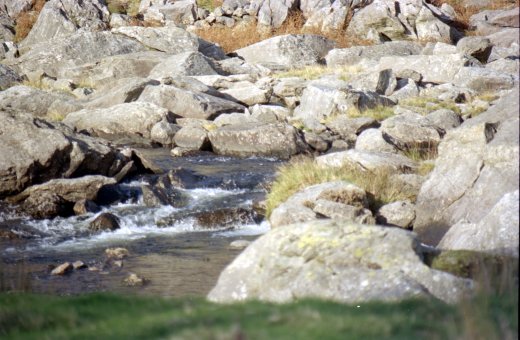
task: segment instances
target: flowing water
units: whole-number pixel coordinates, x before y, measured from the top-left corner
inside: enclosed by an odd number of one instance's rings
[[[120,228],[115,231],[92,234],[88,229],[88,224],[100,213],[49,220],[36,220],[17,215],[11,207],[0,205],[0,231],[10,230],[25,237],[10,240],[0,239],[0,288],[15,288],[47,293],[70,294],[99,291],[127,292],[173,296],[198,295],[206,294],[216,282],[219,274],[225,266],[233,260],[240,251],[229,247],[230,242],[239,239],[252,240],[269,229],[269,225],[253,212],[253,202],[265,198],[265,186],[274,178],[274,173],[280,162],[274,159],[256,158],[242,159],[210,155],[176,158],[169,156],[168,150],[154,149],[145,151],[155,165],[166,172],[171,169],[186,169],[194,179],[180,191],[187,201],[181,208],[168,205],[149,207],[144,204],[141,186],[154,180],[154,175],[139,176],[120,184],[116,190],[125,198],[102,207],[102,212],[111,212],[120,218]],[[77,270],[66,276],[50,276],[50,266],[80,260],[87,264],[90,269]],[[236,217],[231,214],[220,224],[209,226],[201,223],[197,216],[220,211],[225,213],[238,209],[243,213]],[[106,248],[125,247],[130,254],[120,267],[107,259],[104,253]],[[143,287],[128,287],[122,282],[130,273],[134,273],[149,280]]]

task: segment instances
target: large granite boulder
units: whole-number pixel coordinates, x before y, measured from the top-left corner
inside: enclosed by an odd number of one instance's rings
[[[23,79],[16,71],[11,68],[7,66],[3,65],[0,64],[0,91],[2,91],[8,88],[21,83]]]
[[[257,156],[276,157],[286,159],[298,153],[302,150],[302,141],[295,128],[289,125],[283,123],[267,124],[257,124],[249,124],[227,125],[214,130],[209,133],[209,138],[214,152],[223,155],[244,157],[253,156]]]
[[[360,46],[355,46],[348,48],[338,49],[334,49],[329,52],[326,57],[327,66],[353,65],[365,60],[372,60],[377,61],[383,57],[392,56],[399,56],[416,55],[421,54],[422,47],[418,43],[406,41],[391,41],[378,45]]]
[[[37,20],[29,34],[23,42],[24,47],[44,42],[57,38],[63,38],[76,32],[80,29],[84,31],[98,31],[107,30],[110,18],[110,14],[104,0],[87,0],[83,1],[67,0],[50,0],[45,5],[39,15]]]
[[[451,19],[439,9],[421,0],[403,0],[399,1],[389,0],[374,0],[367,6],[361,9],[355,13],[347,29],[350,33],[358,36],[362,38],[378,41],[399,40],[422,40],[455,41],[462,36],[455,28],[447,24]]]
[[[119,173],[129,159],[105,143],[84,135],[76,134],[65,126],[58,124],[52,124],[25,114],[0,111],[0,161],[0,197],[17,194],[29,186],[45,182],[54,178],[66,178],[82,176],[92,174],[98,174],[111,177]]]
[[[339,218],[349,220],[356,223],[373,224],[375,221],[368,207],[368,200],[366,192],[362,189],[351,183],[344,181],[336,181],[318,184],[308,187],[294,194],[273,210],[269,218],[270,224],[274,228],[291,224],[316,220],[322,218]]]
[[[117,35],[110,32],[93,32],[77,31],[79,32],[66,37],[59,38],[33,45],[31,49],[19,58],[12,61],[11,63],[19,68],[25,74],[37,71],[43,71],[49,76],[55,77],[59,75],[59,71],[64,69],[76,67],[83,64],[93,62],[105,57],[123,54],[146,51],[146,47],[133,39],[121,35]]]
[[[215,70],[216,67],[213,61],[209,58],[205,57],[202,53],[196,52],[186,52],[178,54],[166,58],[154,67],[150,72],[149,77],[155,79],[161,79],[165,77],[190,76],[211,75],[215,75],[219,73]]]
[[[71,113],[63,120],[63,122],[79,131],[86,131],[95,135],[105,137],[139,136],[150,139],[151,135],[151,131],[154,126],[162,121],[170,122],[174,120],[167,110],[154,104],[136,101],[135,102],[119,104],[108,108],[94,109],[86,109]]]
[[[97,58],[93,61],[77,66],[73,66],[59,69],[58,76],[60,78],[71,79],[74,83],[92,87],[98,89],[119,86],[118,81],[125,78],[147,78],[153,68],[164,60],[167,56],[165,52],[151,51],[143,51],[141,52],[129,53]]]
[[[138,101],[152,103],[167,109],[171,112],[179,116],[187,118],[214,119],[219,115],[224,113],[243,112],[245,107],[238,103],[202,92],[192,91],[190,89],[197,90],[188,84],[184,89],[171,85],[147,86],[140,96]]]
[[[276,28],[280,27],[287,18],[292,10],[296,9],[299,3],[299,0],[255,0],[254,3],[258,8],[257,19],[258,17],[258,24],[271,27]]]
[[[334,42],[323,37],[315,35],[284,35],[267,39],[260,42],[235,51],[236,54],[244,59],[249,63],[256,63],[275,70],[303,67],[309,65],[314,65],[320,63],[327,54],[334,46]]]
[[[255,241],[222,272],[216,285],[207,297],[210,301],[224,303],[258,299],[264,301],[282,303],[307,298],[317,298],[349,303],[356,303],[376,300],[383,301],[396,301],[409,298],[422,297],[435,297],[448,302],[455,302],[471,290],[471,281],[429,268],[421,261],[421,248],[413,233],[397,228],[390,228],[352,224],[345,221],[329,220],[301,223],[273,229]]]
[[[45,117],[51,114],[63,116],[71,112],[82,109],[82,105],[78,102],[70,95],[47,92],[39,89],[23,85],[19,85],[11,87],[4,91],[0,92],[0,109],[6,109],[17,112],[28,113],[38,117]]]
[[[518,214],[518,210],[512,212],[519,204],[514,202],[519,185],[519,107],[518,88],[514,88],[511,93],[501,98],[492,108],[476,117],[466,121],[459,128],[449,131],[439,146],[439,156],[435,163],[435,168],[422,187],[417,200],[417,218],[413,227],[423,242],[436,246],[445,236],[444,246],[492,252],[505,252],[518,255],[518,238],[519,228],[518,219],[508,217]],[[455,231],[449,232],[453,226]]]

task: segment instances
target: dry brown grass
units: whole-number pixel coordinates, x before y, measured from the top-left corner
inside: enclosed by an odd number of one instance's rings
[[[14,37],[15,42],[19,42],[25,38],[29,33],[37,20],[39,15],[47,0],[33,0],[32,6],[30,10],[20,13],[16,19],[15,32],[15,39]]]
[[[236,50],[275,36],[290,34],[315,34],[323,36],[336,42],[336,47],[341,48],[362,45],[368,45],[372,43],[347,34],[344,29],[335,31],[329,31],[325,32],[315,28],[304,28],[305,20],[301,12],[293,12],[281,27],[268,31],[264,30],[260,31],[257,28],[257,24],[254,20],[248,23],[239,24],[232,28],[214,26],[199,30],[195,33],[204,39],[219,44],[227,54]]]

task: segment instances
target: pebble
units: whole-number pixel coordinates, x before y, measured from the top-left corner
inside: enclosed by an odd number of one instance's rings
[[[128,256],[129,256],[129,252],[126,248],[122,248],[121,247],[117,248],[107,248],[105,251],[105,255],[109,258],[118,259],[120,260]]]
[[[70,262],[66,262],[62,264],[55,268],[51,271],[51,275],[64,275],[70,272],[73,268],[72,264]]]

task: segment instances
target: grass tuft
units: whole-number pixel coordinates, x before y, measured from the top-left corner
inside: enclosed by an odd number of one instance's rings
[[[394,108],[388,106],[378,105],[378,106],[361,111],[355,108],[348,109],[347,115],[352,118],[367,117],[374,119],[378,121],[382,121],[386,119],[395,115]]]
[[[222,5],[223,1],[224,0],[197,0],[196,2],[198,7],[203,8],[211,12],[215,10],[214,9]]]
[[[276,78],[286,78],[295,77],[302,78],[308,80],[314,80],[326,75],[338,75],[341,80],[346,80],[350,79],[351,75],[359,73],[363,69],[359,66],[344,66],[330,67],[319,65],[311,65],[301,68],[297,68],[286,71],[279,72],[272,75]]]
[[[381,206],[388,203],[400,200],[406,200],[415,201],[416,198],[415,193],[403,191],[401,187],[390,178],[392,174],[388,171],[383,170],[374,172],[366,171],[362,171],[348,167],[335,168],[331,167],[324,168],[318,166],[311,158],[306,158],[293,160],[287,164],[280,167],[275,180],[272,184],[268,193],[266,203],[266,212],[269,217],[273,210],[295,193],[309,186],[322,183],[341,180],[350,182],[364,189],[368,194],[371,208],[376,209]]]
[[[419,97],[412,97],[403,99],[399,101],[399,105],[405,107],[419,108],[426,114],[433,112],[440,109],[447,109],[451,110],[460,116],[461,111],[454,101],[441,100],[436,98],[428,97]]]

